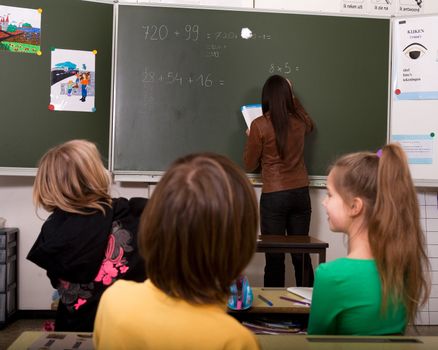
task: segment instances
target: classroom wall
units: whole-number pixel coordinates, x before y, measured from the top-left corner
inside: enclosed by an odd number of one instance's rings
[[[37,216],[32,203],[32,191],[33,177],[15,176],[0,176],[0,216],[7,219],[7,227],[20,227],[19,244],[19,277],[19,309],[28,310],[49,309],[53,291],[43,271],[25,259],[26,255],[36,238],[47,213],[40,211]],[[432,276],[434,284],[432,291],[432,297],[424,310],[419,314],[419,323],[428,324],[438,324],[438,212],[437,191],[419,191],[419,198],[422,217],[422,223],[426,233],[428,242],[428,249],[433,271]],[[171,0],[167,1],[154,1],[159,3],[233,7],[296,10],[296,11],[336,13],[340,12],[341,0],[224,0],[220,1],[208,0]],[[316,238],[328,242],[330,246],[327,252],[327,261],[346,255],[346,243],[342,234],[330,232],[324,211],[320,203],[326,194],[324,189],[311,189],[311,196],[313,208],[310,233]],[[136,196],[149,196],[153,189],[153,185],[138,183],[115,183],[113,189],[113,195],[129,197]],[[246,271],[250,278],[251,283],[256,286],[262,284],[263,274],[264,258],[262,254],[256,254]],[[438,1],[428,1],[423,13],[438,13]],[[290,260],[289,260],[286,285],[292,285],[293,281]],[[121,0],[118,2],[143,3],[149,3],[153,1],[142,0],[134,1]],[[261,188],[256,188],[259,196]],[[97,1],[111,3],[114,1]],[[377,0],[364,0],[368,2]]]
[[[32,202],[32,193],[33,177],[11,176],[0,176],[0,216],[7,219],[6,226],[11,227],[16,227],[20,228],[18,257],[19,265],[19,309],[24,310],[49,309],[53,290],[43,270],[26,260],[26,256],[33,244],[45,219],[49,214],[43,210],[36,212]],[[327,260],[332,260],[346,254],[346,244],[342,234],[329,232],[326,217],[320,204],[325,194],[325,190],[317,189],[311,189],[311,196],[313,208],[311,227],[312,236],[329,243],[331,248],[327,251]],[[128,198],[136,196],[150,197],[155,186],[142,183],[114,183],[111,195],[115,197],[123,196]],[[262,286],[263,280],[264,254],[256,254],[246,271],[253,286]],[[286,285],[294,285],[292,265],[288,255],[287,260],[287,276]],[[256,188],[257,197],[260,197],[260,188]],[[314,264],[317,264],[317,256],[314,256]]]
[[[282,10],[308,12],[333,13],[340,13],[344,12],[343,7],[344,4],[363,4],[365,10],[356,13],[365,15],[369,14],[376,15],[372,10],[374,5],[381,5],[386,2],[383,0],[295,0],[157,0],[153,1],[149,0],[119,0],[119,3],[127,3],[170,4],[181,4],[201,6],[241,7],[261,9]],[[421,14],[425,14],[438,13],[438,1],[432,0],[423,1]],[[393,0],[394,10],[386,15],[389,16],[399,14],[398,8],[410,2],[409,0]],[[412,12],[406,12],[406,15],[415,15],[420,13]],[[112,0],[97,0],[103,2],[112,3]]]

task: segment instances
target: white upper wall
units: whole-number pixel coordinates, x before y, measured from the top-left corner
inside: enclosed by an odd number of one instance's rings
[[[204,6],[235,7],[292,11],[303,12],[340,13],[345,13],[344,5],[362,5],[364,10],[349,10],[356,15],[364,15],[401,16],[438,13],[438,0],[422,0],[421,11],[401,11],[400,7],[405,8],[407,7],[416,8],[417,4],[415,0],[391,0],[392,8],[387,12],[375,12],[373,7],[378,6],[386,5],[386,0],[160,0],[119,0],[119,3],[130,3],[139,4],[143,3],[154,4],[175,4],[179,5]],[[98,0],[101,2],[113,3],[113,0]]]

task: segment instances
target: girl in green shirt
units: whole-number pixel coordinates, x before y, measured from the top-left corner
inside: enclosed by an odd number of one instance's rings
[[[389,144],[376,154],[363,152],[346,155],[337,160],[329,173],[327,181],[327,196],[323,202],[328,218],[330,229],[335,232],[344,232],[348,238],[348,256],[319,266],[316,272],[308,330],[308,334],[378,335],[403,333],[408,322],[414,321],[418,308],[427,301],[429,293],[429,283],[426,275],[428,262],[424,247],[424,236],[420,225],[417,195],[410,174],[406,157],[401,147],[395,144]]]

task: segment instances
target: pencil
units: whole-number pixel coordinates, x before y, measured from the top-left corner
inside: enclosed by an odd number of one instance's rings
[[[270,306],[273,306],[273,303],[269,300],[263,296],[259,294],[258,297],[260,299]]]
[[[283,296],[278,297],[283,300],[284,300],[296,303],[302,304],[308,306],[309,306],[312,304],[308,302],[295,299]]]

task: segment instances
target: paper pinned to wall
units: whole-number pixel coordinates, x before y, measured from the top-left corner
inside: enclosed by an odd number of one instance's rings
[[[17,53],[22,53],[35,54],[39,56],[42,54],[41,50],[41,15],[43,11],[41,8],[35,9],[6,6],[0,5],[0,51],[7,51]]]
[[[96,74],[95,66],[97,50],[89,51],[52,48],[51,59],[51,80],[50,101],[49,110],[62,111],[95,112],[95,97],[96,93],[95,88]]]
[[[241,107],[241,111],[247,125],[247,126],[249,130],[252,122],[252,121],[263,114],[261,104],[249,104],[251,105],[246,105]]]
[[[435,16],[428,17],[404,18],[395,20],[394,33],[394,48],[393,81],[393,97],[399,100],[438,100],[438,46],[435,39],[438,32],[438,22]]]

